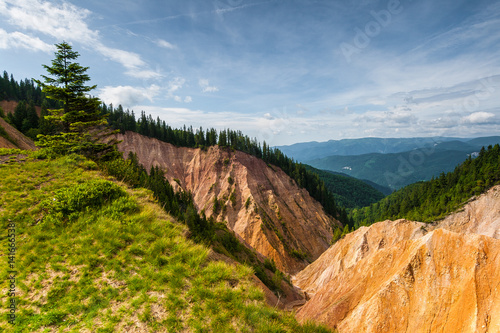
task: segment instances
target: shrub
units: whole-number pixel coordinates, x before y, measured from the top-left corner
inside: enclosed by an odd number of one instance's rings
[[[273,272],[277,270],[274,260],[270,260],[269,258],[265,258],[264,263],[264,267],[269,270]]]
[[[245,203],[245,208],[247,211],[251,203],[251,199],[252,198],[248,197]]]
[[[230,198],[229,198],[233,207],[236,206],[237,202],[236,194],[235,191],[233,191],[230,196]]]
[[[217,197],[214,197],[213,200],[213,208],[212,210],[214,215],[218,215],[219,211],[220,213],[221,206],[219,201]]]
[[[221,242],[225,249],[231,253],[239,252],[241,249],[241,244],[238,240],[235,235],[228,231],[223,234],[220,238]]]
[[[290,251],[290,255],[295,258],[299,260],[306,260],[308,256],[304,251],[300,250],[293,249]]]
[[[90,208],[99,207],[127,194],[116,184],[107,180],[95,179],[78,185],[73,187],[69,187],[58,190],[53,197],[42,202],[42,207],[53,217],[64,220],[69,219],[74,219],[78,217],[78,213]]]
[[[334,231],[333,236],[331,241],[331,245],[332,245],[338,241],[342,236],[342,229],[338,227],[336,227]]]

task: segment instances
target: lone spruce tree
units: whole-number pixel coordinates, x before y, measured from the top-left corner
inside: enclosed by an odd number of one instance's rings
[[[57,109],[48,109],[49,115],[45,116],[45,120],[53,124],[56,133],[38,135],[37,145],[44,148],[57,155],[62,154],[77,153],[93,159],[99,159],[116,154],[116,146],[117,142],[106,138],[115,133],[107,125],[106,115],[101,114],[100,108],[101,102],[98,98],[89,96],[89,92],[96,88],[96,85],[90,86],[84,84],[91,79],[87,73],[88,67],[84,67],[74,61],[79,57],[79,53],[72,50],[71,44],[64,42],[56,45],[57,49],[54,60],[52,60],[52,66],[43,65],[50,76],[42,75],[44,82],[35,80],[41,87],[47,98],[58,101],[61,107]]]

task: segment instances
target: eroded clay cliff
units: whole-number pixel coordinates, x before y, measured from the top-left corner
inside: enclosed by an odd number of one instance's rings
[[[185,148],[179,148],[167,143],[130,132],[123,135],[119,135],[117,139],[122,140],[118,147],[126,155],[130,152],[135,152],[139,160],[148,170],[152,166],[158,166],[163,169],[167,178],[171,184],[193,194],[195,203],[200,211],[204,210],[207,216],[214,216],[219,222],[224,222],[242,239],[264,256],[274,260],[278,268],[289,273],[296,273],[321,255],[329,246],[332,235],[332,227],[339,223],[327,215],[321,205],[310,196],[307,191],[298,187],[295,182],[280,169],[269,165],[256,157],[237,151],[233,151],[215,146],[206,150]]]
[[[312,298],[296,313],[300,320],[316,320],[343,332],[500,332],[500,241],[498,235],[500,216],[500,187],[497,186],[465,206],[463,210],[450,216],[436,226],[403,220],[379,222],[369,227],[361,228],[338,241],[316,261],[294,277],[293,282],[307,293]]]

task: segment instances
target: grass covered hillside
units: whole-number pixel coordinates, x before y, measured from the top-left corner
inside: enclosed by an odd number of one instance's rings
[[[211,260],[209,249],[186,238],[188,228],[171,217],[156,203],[151,191],[140,188],[131,189],[102,174],[95,163],[75,154],[50,160],[39,160],[29,155],[40,154],[0,149],[0,222],[2,227],[0,276],[2,289],[0,330],[10,332],[268,332],[329,332],[312,324],[299,325],[291,313],[285,313],[266,305],[263,292],[252,283],[253,270],[247,266],[230,264]]]

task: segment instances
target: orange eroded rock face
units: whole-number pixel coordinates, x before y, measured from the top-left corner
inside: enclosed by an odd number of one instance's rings
[[[139,161],[149,170],[151,166],[158,166],[164,170],[166,177],[173,186],[191,192],[199,211],[204,210],[207,216],[212,216],[221,222],[225,222],[243,240],[263,255],[274,260],[280,270],[293,274],[304,268],[308,262],[299,258],[302,253],[310,263],[319,257],[329,246],[332,235],[332,227],[339,222],[326,215],[321,205],[312,198],[305,189],[301,189],[279,168],[267,165],[262,160],[244,153],[212,146],[206,150],[185,148],[178,148],[170,144],[127,131],[126,135],[118,135],[118,139],[123,141],[118,147],[126,155],[131,151],[137,153]],[[219,208],[214,210],[215,200],[217,200]]]
[[[312,297],[298,312],[297,317],[301,320],[316,320],[344,332],[500,332],[500,241],[498,237],[500,206],[500,187],[497,186],[465,206],[463,210],[448,217],[436,226],[403,220],[379,222],[369,227],[361,228],[345,237],[325,252],[318,260],[296,275],[292,281]]]
[[[440,228],[418,239],[402,241],[393,246],[380,250],[337,275],[321,288],[298,312],[298,319],[315,319],[332,327],[336,327],[342,332],[500,332],[500,280],[500,241],[480,235],[461,235]]]
[[[377,223],[369,227],[362,227],[352,233],[348,234],[342,239],[337,242],[325,252],[314,262],[292,278],[293,284],[299,287],[310,296],[314,294],[338,274],[354,266],[361,260],[372,255],[379,250],[393,246],[403,240],[419,238],[425,234],[425,223],[406,221],[408,220],[399,220],[397,221],[386,221],[382,223]]]

